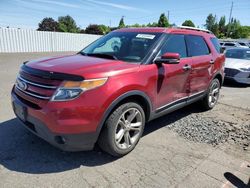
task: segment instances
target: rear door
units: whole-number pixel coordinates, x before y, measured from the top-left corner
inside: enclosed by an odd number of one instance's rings
[[[192,57],[192,68],[189,80],[190,81],[189,90],[189,96],[193,96],[198,95],[207,90],[207,87],[209,83],[212,70],[212,65],[214,62],[211,52],[205,40],[202,36],[194,35],[187,35],[186,38],[188,52],[188,56]]]
[[[190,66],[192,62],[192,58],[187,57],[187,50],[185,40],[185,36],[181,34],[170,34],[166,40],[165,44],[162,47],[158,55],[158,57],[168,52],[179,53],[180,55],[180,62],[177,64],[164,64],[158,65],[157,69],[158,73],[157,88],[156,94],[158,111],[164,110],[171,107],[175,105],[186,101],[188,96],[188,88],[189,83],[188,79],[191,71],[190,68],[184,68]]]

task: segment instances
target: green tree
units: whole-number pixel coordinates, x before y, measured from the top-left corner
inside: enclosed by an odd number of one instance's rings
[[[222,16],[219,21],[218,27],[219,33],[219,38],[224,38],[225,37],[227,32],[226,21],[226,17],[224,16]]]
[[[124,18],[123,16],[120,20],[118,28],[124,28],[125,27]]]
[[[209,14],[206,20],[206,24],[205,25],[207,29],[211,31],[218,37],[219,35],[219,24],[217,23],[217,19],[216,15],[210,14]]]
[[[212,31],[212,29],[214,26],[216,22],[216,20],[215,16],[212,15],[214,14],[209,14],[206,20],[206,24],[205,25],[208,30]]]
[[[104,25],[100,25],[98,26],[102,33],[104,35],[110,32],[111,30],[108,26]]]
[[[158,23],[158,27],[169,27],[170,24],[169,23],[167,18],[163,12],[160,16]]]
[[[62,16],[58,18],[58,22],[59,26],[58,24],[59,31],[63,32],[78,33],[80,32],[80,28],[78,27],[77,26],[75,21],[71,16],[67,15],[68,16]]]
[[[240,20],[234,19],[233,20],[229,25],[230,29],[229,36],[230,37],[234,39],[241,38],[241,34],[240,31],[241,25],[239,21]]]
[[[242,26],[239,28],[240,38],[249,38],[250,36],[250,26]]]
[[[142,27],[144,26],[137,23],[129,26],[130,27]]]
[[[194,23],[190,20],[186,20],[182,23],[182,27],[183,26],[195,27]]]
[[[215,23],[212,27],[211,30],[214,34],[215,35],[218,37],[219,35],[219,25],[216,21]]]
[[[95,24],[91,24],[85,29],[85,33],[89,34],[93,34],[102,35],[103,33],[103,32],[99,26],[100,25]]]
[[[149,23],[148,22],[147,27],[157,27],[158,25],[158,23],[154,22],[153,23]]]
[[[50,17],[48,17],[44,18],[38,25],[38,29],[36,30],[41,31],[58,31],[58,22],[54,20],[54,19]]]

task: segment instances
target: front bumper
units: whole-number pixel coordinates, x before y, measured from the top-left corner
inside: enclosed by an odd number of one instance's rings
[[[49,128],[52,126],[48,125],[52,122],[56,123],[57,122],[50,117],[55,115],[52,113],[45,113],[44,111],[40,110],[33,109],[25,104],[18,98],[13,91],[11,96],[13,109],[15,113],[18,118],[27,129],[36,135],[41,138],[60,149],[66,151],[80,151],[89,150],[93,149],[96,141],[97,141],[98,135],[97,131],[86,131],[79,130],[79,123],[76,122],[74,128],[74,124],[70,123],[71,124],[66,125],[67,129],[63,129],[62,131],[54,132]],[[17,112],[17,106],[22,109],[26,109],[22,112]],[[80,133],[71,133],[73,129],[78,129]],[[65,125],[61,124],[57,124],[56,127],[65,127]],[[83,129],[87,126],[82,124]],[[71,130],[68,134],[67,130]]]
[[[250,84],[250,72],[240,72],[236,74],[232,76],[233,75],[227,75],[226,73],[225,78],[225,79],[232,80],[238,83],[246,84]]]

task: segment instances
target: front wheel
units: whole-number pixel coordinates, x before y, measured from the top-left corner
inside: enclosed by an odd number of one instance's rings
[[[219,98],[220,88],[221,87],[220,84],[219,80],[216,78],[214,79],[213,79],[209,87],[208,92],[202,101],[203,106],[205,110],[209,110],[213,108],[216,104],[217,103]]]
[[[145,114],[142,108],[139,104],[133,102],[129,102],[120,106],[109,116],[98,140],[98,143],[101,149],[116,157],[120,157],[127,154],[134,149],[142,135],[144,129],[145,123]]]

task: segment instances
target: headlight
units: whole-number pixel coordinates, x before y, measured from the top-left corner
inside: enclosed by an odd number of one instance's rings
[[[107,78],[102,78],[98,79],[94,79],[86,80],[78,82],[74,81],[66,81],[58,88],[54,94],[51,99],[51,101],[64,101],[71,100],[76,98],[82,93],[85,91],[93,89],[101,86],[105,84],[107,80]]]
[[[246,72],[250,72],[250,68],[241,68],[239,69]]]

